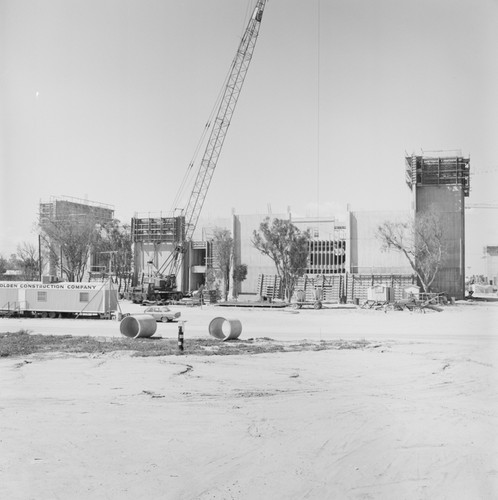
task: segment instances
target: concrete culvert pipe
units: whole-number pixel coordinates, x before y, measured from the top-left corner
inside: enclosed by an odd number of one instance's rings
[[[217,339],[225,341],[230,340],[237,339],[241,333],[242,329],[242,323],[237,319],[233,319],[220,317],[216,317],[210,322],[209,327],[209,331],[210,335]]]
[[[127,337],[134,338],[145,337],[143,338],[151,337],[156,332],[157,324],[153,317],[149,315],[131,315],[125,317],[120,323],[120,332]]]

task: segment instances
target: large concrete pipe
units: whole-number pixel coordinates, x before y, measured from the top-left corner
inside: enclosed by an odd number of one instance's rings
[[[157,326],[156,320],[151,315],[132,315],[124,317],[120,324],[120,332],[124,335],[131,338],[150,337],[156,332]]]
[[[217,317],[210,322],[209,327],[209,331],[210,335],[220,340],[232,340],[238,338],[242,330],[242,326],[241,322],[237,319]]]

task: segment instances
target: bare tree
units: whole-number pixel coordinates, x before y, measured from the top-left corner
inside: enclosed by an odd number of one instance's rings
[[[121,225],[119,221],[115,219],[102,224],[95,246],[95,251],[102,254],[101,261],[107,264],[107,267],[118,280],[118,292],[126,292],[130,284],[131,277],[132,255],[132,249],[131,230],[129,225]]]
[[[100,229],[95,218],[89,215],[76,215],[68,213],[49,220],[45,220],[41,226],[42,232],[41,236],[49,251],[49,256],[52,262],[58,263],[61,268],[62,272],[66,277],[68,281],[81,281],[85,275],[91,250],[97,240]]]
[[[8,265],[8,261],[2,256],[0,256],[0,275],[4,274],[6,272]]]
[[[446,245],[444,235],[444,226],[440,214],[432,207],[425,212],[417,213],[414,220],[401,222],[386,221],[377,228],[377,235],[382,243],[384,250],[393,249],[404,254],[408,260],[412,268],[417,275],[425,292],[429,292],[434,281],[442,265],[446,252]]]
[[[39,257],[38,248],[31,243],[23,242],[17,246],[16,261],[19,268],[22,272],[26,280],[32,281],[38,279],[40,271],[39,266]]]
[[[267,217],[260,225],[259,231],[254,231],[252,243],[260,252],[272,259],[275,264],[278,276],[280,276],[286,300],[290,302],[297,282],[297,279],[305,273],[308,257],[308,248],[309,236],[308,232],[302,232],[288,220],[278,219],[274,219],[270,224],[270,218]]]

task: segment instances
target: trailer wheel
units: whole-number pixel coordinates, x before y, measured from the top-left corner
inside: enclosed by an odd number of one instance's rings
[[[318,310],[322,308],[322,303],[320,301],[316,301],[314,304],[314,309]]]
[[[56,313],[54,312],[50,312],[49,314],[49,318],[53,319],[56,318]]]
[[[46,312],[42,312],[41,314],[41,318],[46,318],[48,317],[48,313]]]

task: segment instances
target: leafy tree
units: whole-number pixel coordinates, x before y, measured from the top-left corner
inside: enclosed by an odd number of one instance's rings
[[[214,259],[213,266],[213,270],[216,277],[219,278],[222,284],[224,299],[227,300],[230,286],[230,270],[232,266],[233,258],[233,248],[234,244],[233,239],[229,230],[218,228],[214,228],[213,247],[213,255]]]
[[[219,281],[216,270],[209,266],[206,270],[205,281],[207,288],[207,290],[211,291],[218,290],[219,288]]]
[[[260,252],[272,259],[275,264],[278,276],[281,278],[285,299],[290,302],[297,282],[298,278],[304,274],[307,266],[308,252],[309,233],[301,231],[288,220],[278,219],[277,218],[272,221],[267,217],[260,225],[259,231],[254,231],[252,243]]]
[[[40,274],[38,248],[31,243],[23,242],[17,246],[16,260],[17,266],[22,272],[25,280],[35,280],[39,278],[39,272]]]
[[[447,250],[444,235],[444,225],[440,216],[433,207],[425,212],[417,213],[414,220],[402,222],[385,221],[377,229],[377,236],[382,243],[384,250],[393,249],[405,255],[418,278],[425,292],[429,292],[432,285],[442,265]]]
[[[246,264],[237,264],[239,265],[235,265],[233,271],[232,276],[234,283],[234,289],[237,290],[238,288],[238,284],[239,284],[247,278],[248,269]]]

